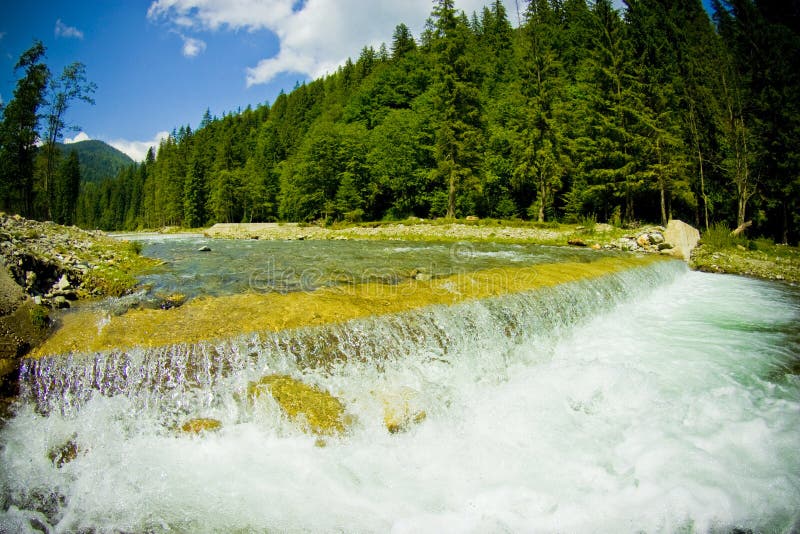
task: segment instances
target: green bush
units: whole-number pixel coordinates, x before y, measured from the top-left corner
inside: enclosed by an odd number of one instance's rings
[[[748,245],[747,240],[741,236],[737,237],[731,235],[731,231],[724,222],[716,222],[702,235],[702,241],[705,246],[719,249],[734,248],[738,245],[745,247]]]
[[[31,308],[29,313],[31,322],[35,327],[43,330],[48,327],[50,320],[47,308],[41,305],[37,305]]]
[[[128,245],[129,250],[134,254],[138,256],[139,255],[140,255],[143,249],[143,246],[141,242],[137,241],[131,241]]]

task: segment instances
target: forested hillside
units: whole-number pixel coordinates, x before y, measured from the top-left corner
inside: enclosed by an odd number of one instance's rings
[[[514,28],[500,0],[467,17],[449,0],[438,0],[423,34],[415,38],[401,23],[388,46],[365,48],[331,75],[297,87],[272,103],[216,118],[207,112],[196,130],[182,125],[140,165],[126,167],[114,180],[83,185],[76,216],[81,226],[120,229],[174,225],[196,227],[216,222],[373,220],[410,217],[515,217],[540,221],[591,219],[620,223],[681,218],[704,228],[716,220],[734,226],[751,219],[758,232],[782,241],[797,241],[800,228],[800,68],[800,39],[794,17],[782,16],[770,3],[751,0],[714,1],[713,21],[698,0],[628,0],[625,12],[614,11],[610,0],[533,0],[525,6],[520,27]]]
[[[117,176],[120,171],[134,163],[130,157],[104,142],[99,140],[86,140],[68,144],[57,143],[61,155],[68,155],[72,150],[76,152],[79,159],[81,180],[85,182],[99,182],[107,178]]]

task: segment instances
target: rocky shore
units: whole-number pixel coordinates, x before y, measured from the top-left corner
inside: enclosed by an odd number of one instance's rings
[[[505,243],[531,243],[549,245],[575,246],[623,250],[638,252],[657,252],[671,247],[664,245],[664,227],[643,227],[633,231],[619,229],[607,224],[595,224],[591,226],[547,224],[537,225],[533,224],[514,226],[501,223],[451,222],[429,222],[417,221],[390,223],[366,223],[362,225],[323,227],[291,223],[233,223],[217,224],[205,230],[204,236],[218,238],[282,240],[343,240],[352,239],[444,241],[491,241]]]
[[[89,232],[73,227],[66,227],[50,222],[40,222],[0,213],[0,387],[9,387],[6,378],[15,373],[18,359],[44,338],[50,326],[50,312],[54,309],[69,307],[72,302],[82,299],[125,294],[136,285],[134,273],[152,264],[152,260],[141,257],[135,244],[112,239],[101,232]]]
[[[680,221],[670,221],[667,227],[652,226],[624,229],[601,223],[580,225],[581,224],[530,223],[510,224],[504,221],[487,221],[469,220],[452,222],[415,220],[400,222],[363,223],[346,226],[323,227],[293,223],[261,223],[217,224],[204,231],[205,236],[219,238],[284,240],[307,240],[328,239],[333,240],[366,239],[448,241],[489,241],[507,243],[586,247],[601,249],[670,255],[686,261],[692,269],[708,272],[743,275],[768,280],[774,280],[800,284],[800,250],[796,247],[769,245],[757,250],[745,249],[741,246],[721,248],[704,242],[698,230]]]
[[[404,223],[372,223],[341,227],[324,227],[304,225],[293,223],[261,223],[217,224],[204,231],[206,237],[243,239],[290,240],[333,240],[366,239],[445,241],[487,241],[524,244],[531,243],[546,245],[588,247],[596,249],[616,249],[625,251],[668,254],[687,259],[699,236],[696,230],[694,241],[681,237],[691,232],[691,227],[679,221],[672,221],[672,234],[663,226],[647,226],[633,230],[619,229],[607,224],[582,225],[534,224],[515,226],[472,221],[443,223],[437,222],[413,221]],[[681,250],[673,250],[676,246],[670,241],[681,242]]]

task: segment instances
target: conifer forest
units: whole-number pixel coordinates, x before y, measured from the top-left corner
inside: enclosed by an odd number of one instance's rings
[[[19,59],[17,92],[4,108],[0,137],[0,209],[92,228],[128,230],[169,226],[200,227],[219,222],[299,221],[323,223],[468,216],[539,221],[637,223],[679,218],[704,229],[717,222],[732,228],[751,220],[753,232],[794,245],[800,236],[800,34],[798,14],[776,0],[713,0],[710,14],[699,0],[625,0],[626,8],[617,11],[610,0],[530,0],[511,13],[497,0],[475,13],[462,13],[453,0],[436,0],[424,31],[416,36],[401,22],[389,42],[377,48],[368,46],[329,75],[299,85],[268,103],[213,117],[208,109],[196,127],[180,126],[143,160],[102,181],[74,183],[77,162],[51,148],[58,140],[60,115],[49,112],[49,120],[37,121],[37,107],[50,103],[43,65],[34,51]],[[88,99],[92,89],[79,69],[61,77],[66,99]]]

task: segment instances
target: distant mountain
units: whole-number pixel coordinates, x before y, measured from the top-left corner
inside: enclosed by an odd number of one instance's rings
[[[68,155],[70,151],[77,151],[80,163],[81,181],[97,183],[107,178],[113,178],[117,176],[120,170],[135,163],[131,158],[122,152],[102,141],[96,140],[86,140],[66,145],[59,143],[58,147],[64,156]]]

